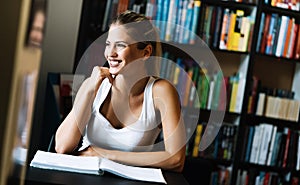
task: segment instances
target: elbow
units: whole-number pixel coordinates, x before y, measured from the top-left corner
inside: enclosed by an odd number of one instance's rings
[[[55,144],[55,152],[57,153],[64,154],[72,152],[70,151],[70,147],[68,147],[68,146],[65,142],[61,142],[61,140],[60,140],[57,138],[56,137]]]
[[[58,153],[62,154],[67,153],[67,151],[65,147],[61,145],[57,144],[55,146],[55,151]]]
[[[174,155],[170,160],[170,164],[169,162],[171,168],[169,169],[172,171],[180,173],[183,171],[185,160],[185,155],[183,154],[178,154]]]

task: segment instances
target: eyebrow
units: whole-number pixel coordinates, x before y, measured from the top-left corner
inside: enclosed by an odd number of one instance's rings
[[[129,45],[130,45],[128,42],[124,41],[115,41],[117,42],[113,42],[117,44],[122,43]],[[110,41],[108,40],[105,41],[110,43]]]

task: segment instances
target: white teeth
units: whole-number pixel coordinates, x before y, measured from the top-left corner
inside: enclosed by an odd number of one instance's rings
[[[110,65],[111,67],[115,67],[119,65],[119,62],[117,61],[110,61]]]

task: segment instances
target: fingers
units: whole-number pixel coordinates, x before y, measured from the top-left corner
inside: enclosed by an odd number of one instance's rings
[[[96,94],[102,82],[105,78],[108,78],[109,82],[112,84],[114,80],[114,79],[109,71],[109,68],[105,67],[103,67],[95,66],[93,69],[90,79],[92,84],[94,84],[91,86],[94,86],[95,94]]]
[[[93,71],[91,77],[95,79],[93,80],[97,80],[102,82],[105,78],[108,78],[111,84],[113,82],[113,78],[110,72],[109,73],[109,68],[105,67],[103,67],[95,66],[93,69]]]

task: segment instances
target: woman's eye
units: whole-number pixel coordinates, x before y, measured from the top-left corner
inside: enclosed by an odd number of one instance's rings
[[[126,46],[126,44],[119,43],[115,45],[117,46],[115,47],[120,48],[125,48]]]

